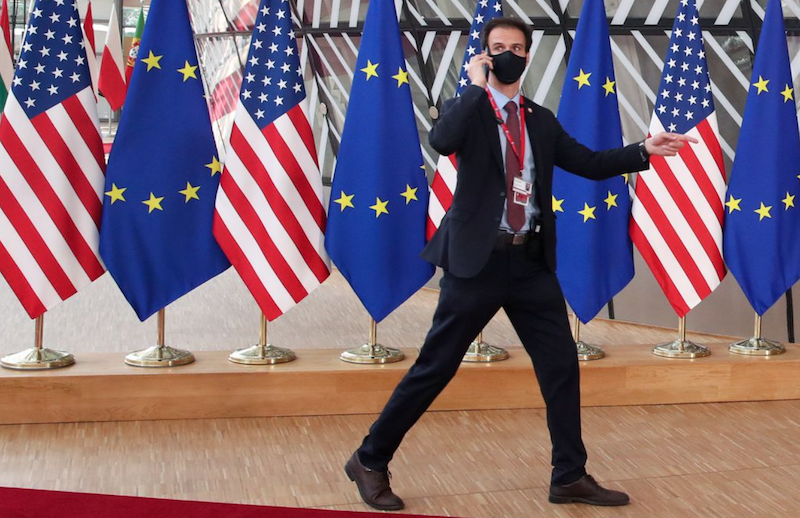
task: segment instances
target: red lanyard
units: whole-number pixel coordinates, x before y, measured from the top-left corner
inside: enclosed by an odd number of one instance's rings
[[[520,130],[520,151],[518,151],[514,141],[500,112],[491,92],[487,86],[486,91],[498,121],[499,121],[507,139],[507,142],[516,156],[520,167],[520,172],[524,171],[525,141],[526,141],[525,136],[526,127],[525,122],[525,112],[523,108],[524,99],[520,94],[519,107],[521,125]]]

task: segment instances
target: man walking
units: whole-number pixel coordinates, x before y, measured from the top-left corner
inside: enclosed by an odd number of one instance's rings
[[[400,510],[405,505],[389,486],[388,464],[405,435],[454,376],[470,343],[501,307],[505,310],[532,361],[547,408],[547,420],[552,442],[552,474],[549,498],[552,503],[580,502],[593,505],[616,506],[629,503],[628,494],[603,488],[585,471],[586,454],[581,435],[579,371],[576,348],[570,329],[564,300],[556,275],[555,217],[551,205],[553,165],[590,179],[601,180],[625,173],[647,169],[650,155],[673,156],[692,138],[666,132],[625,147],[596,153],[570,138],[552,113],[520,95],[520,78],[528,62],[532,30],[516,18],[496,18],[486,23],[481,36],[485,52],[470,59],[467,71],[472,84],[459,97],[445,103],[440,119],[430,134],[430,144],[442,155],[458,154],[458,181],[452,205],[421,257],[443,268],[440,297],[430,330],[416,362],[401,381],[361,445],[344,467],[349,478],[355,482],[365,503],[379,510]]]

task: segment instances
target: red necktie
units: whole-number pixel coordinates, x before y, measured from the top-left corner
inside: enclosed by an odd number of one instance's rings
[[[513,182],[515,178],[521,177],[521,172],[519,159],[513,149],[511,142],[507,142],[506,149],[506,158],[505,162],[507,191],[507,219],[510,226],[515,232],[519,232],[524,225],[525,221],[525,206],[514,203]],[[520,127],[519,118],[517,114],[518,108],[515,102],[509,101],[504,108],[508,115],[506,123],[509,133],[517,150],[521,149]]]

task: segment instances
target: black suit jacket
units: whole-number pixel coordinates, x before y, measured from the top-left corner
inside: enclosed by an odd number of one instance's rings
[[[429,135],[430,145],[443,156],[457,153],[458,179],[452,205],[436,232],[421,254],[423,258],[456,276],[466,278],[474,276],[486,265],[494,245],[503,213],[506,196],[505,172],[496,117],[485,90],[472,84],[459,97],[445,102],[441,116]],[[601,180],[625,173],[645,170],[649,163],[642,159],[637,144],[596,153],[574,140],[561,126],[552,112],[524,98],[526,128],[531,144],[535,166],[535,191],[540,209],[545,262],[553,273],[556,268],[556,231],[551,199],[554,165],[588,179]]]

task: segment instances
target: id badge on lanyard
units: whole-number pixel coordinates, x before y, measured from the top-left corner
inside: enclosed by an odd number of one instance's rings
[[[500,123],[507,140],[507,145],[511,146],[512,151],[517,157],[520,169],[520,177],[524,169],[525,147],[526,141],[525,137],[526,127],[525,120],[524,99],[521,94],[519,97],[520,129],[520,141],[518,147],[510,134],[508,127],[501,114],[495,100],[487,86],[486,91],[497,119]]]

